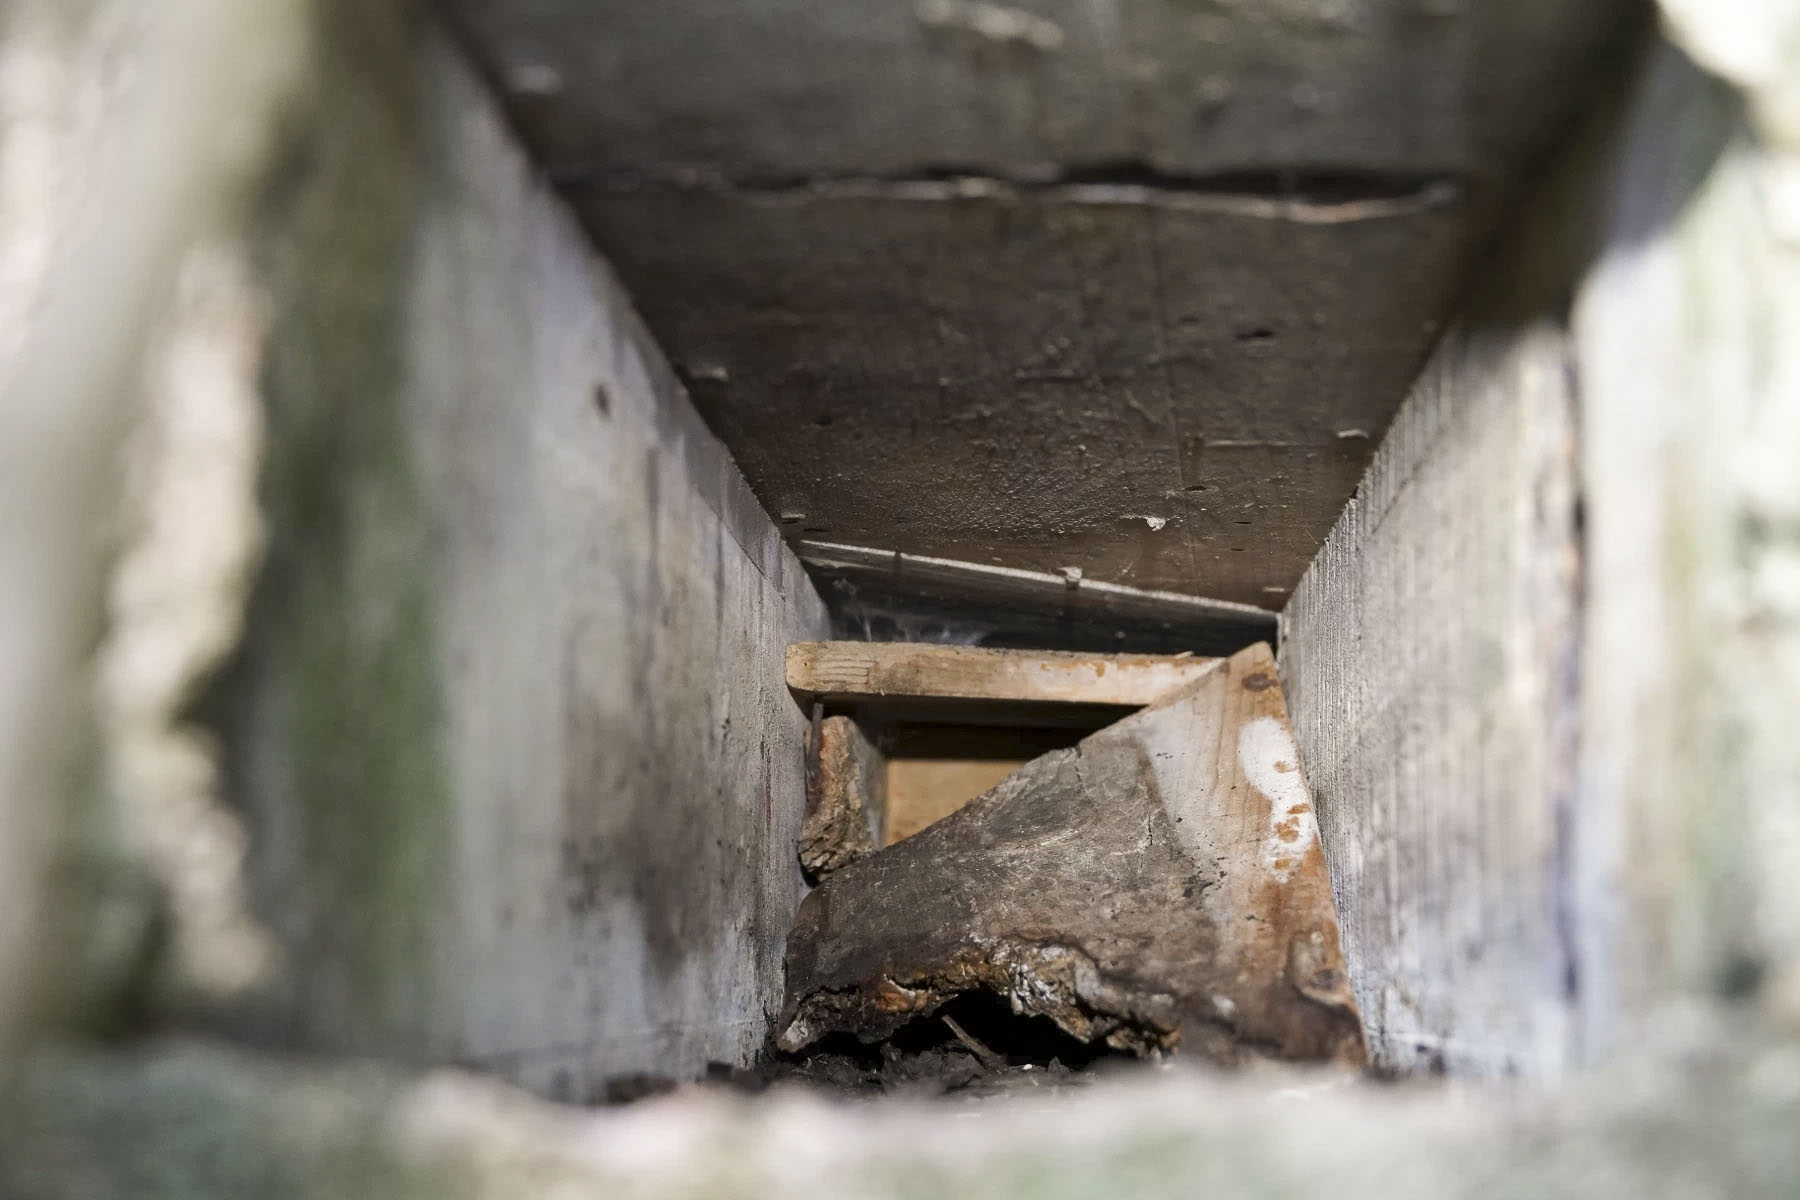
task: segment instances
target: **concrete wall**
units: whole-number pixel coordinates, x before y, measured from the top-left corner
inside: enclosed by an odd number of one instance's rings
[[[1496,314],[1472,315],[1446,339],[1407,400],[1361,487],[1286,610],[1282,672],[1339,904],[1347,960],[1378,1066],[1407,1071],[1443,1069],[1462,1075],[1545,1074],[1560,1068],[1568,1056],[1570,950],[1560,908],[1570,765],[1564,741],[1575,698],[1568,677],[1575,649],[1574,407],[1567,374],[1567,330],[1550,316],[1511,325]]]
[[[1580,884],[1587,1039],[1598,1049],[1632,1051],[1659,998],[1672,993],[1762,997],[1800,1027],[1800,927],[1790,899],[1800,858],[1800,538],[1800,186],[1800,6],[1667,2],[1672,29],[1697,61],[1668,48],[1647,72],[1610,173],[1603,212],[1606,248],[1576,294],[1573,325],[1580,367],[1587,571],[1580,757],[1584,858]]]
[[[696,1090],[648,1105],[583,1112],[536,1102],[477,1078],[444,1072],[422,1081],[328,1064],[278,1063],[222,1047],[169,1044],[130,1055],[54,1053],[32,1064],[23,1112],[0,1126],[0,1185],[33,1200],[128,1196],[138,1200],[198,1200],[253,1195],[273,1200],[327,1200],[374,1194],[393,1200],[504,1200],[545,1193],[598,1200],[763,1200],[774,1195],[853,1196],[863,1200],[1152,1200],[1211,1195],[1273,1200],[1326,1195],[1342,1200],[1491,1200],[1526,1196],[1604,1200],[1791,1197],[1800,1174],[1800,1065],[1791,1042],[1721,1037],[1721,1023],[1645,1043],[1643,1061],[1559,1088],[1479,1089],[1426,1080],[1398,1086],[1275,1070],[1213,1077],[1177,1067],[1051,1094],[928,1103],[897,1098],[847,1105],[816,1094],[743,1098]]]
[[[605,267],[531,169],[480,85],[447,42],[388,6],[328,5],[318,89],[265,203],[262,263],[277,301],[269,359],[268,558],[243,657],[220,706],[249,827],[254,903],[282,951],[283,969],[249,1024],[258,1036],[294,1046],[477,1065],[554,1096],[585,1100],[621,1071],[697,1072],[711,1059],[741,1063],[758,1050],[779,995],[782,942],[803,889],[793,851],[802,805],[802,716],[781,682],[784,645],[828,631],[820,599],[722,449],[703,426]]]
[[[1783,898],[1800,855],[1800,759],[1791,719],[1800,708],[1800,515],[1800,264],[1792,188],[1800,105],[1780,106],[1781,68],[1765,88],[1747,67],[1739,94],[1665,44],[1617,89],[1619,112],[1596,114],[1490,262],[1477,294],[1408,401],[1364,483],[1286,611],[1283,671],[1340,904],[1348,960],[1378,1061],[1396,1069],[1545,1075],[1636,1048],[1660,1010],[1699,997],[1759,998],[1791,1023],[1800,1012],[1796,925]],[[1779,32],[1754,29],[1757,14],[1723,6],[1692,35],[1748,50],[1752,65]]]
[[[1461,1077],[1555,1076],[1580,1058],[1582,932],[1575,902],[1582,581],[1579,457],[1581,395],[1568,303],[1589,253],[1594,211],[1605,201],[1616,112],[1595,113],[1566,147],[1481,266],[1460,315],[1425,367],[1356,493],[1283,613],[1282,668],[1304,766],[1314,791],[1352,976],[1376,1065],[1404,1073],[1442,1071]]]

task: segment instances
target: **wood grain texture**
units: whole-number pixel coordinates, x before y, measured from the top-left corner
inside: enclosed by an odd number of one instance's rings
[[[1364,1043],[1339,946],[1338,925],[1312,807],[1288,725],[1272,652],[1263,644],[1218,663],[1191,686],[1064,749],[1036,758],[957,813],[833,875],[804,901],[788,944],[787,994],[778,1044],[792,1052],[836,1031],[876,1041],[965,991],[988,990],[1008,999],[1016,1013],[1048,1017],[1071,1036],[1145,1054],[1172,1050],[1227,1063],[1255,1056],[1361,1062]]]
[[[601,1094],[606,1076],[640,1070],[697,1075],[709,1061],[748,1062],[779,996],[781,944],[804,887],[793,853],[802,810],[805,717],[780,682],[784,646],[826,634],[820,599],[563,206],[545,189],[472,72],[443,40],[376,37],[342,47],[273,220],[303,229],[272,256],[284,264],[271,413],[271,568],[256,611],[231,734],[252,829],[254,886],[292,968],[262,1035],[290,1045],[477,1066],[543,1093],[581,1101]]]
[[[1000,783],[1007,775],[1040,755],[1075,746],[1087,735],[1126,714],[1126,709],[1060,705],[1026,710],[1040,722],[1032,725],[980,724],[947,724],[941,711],[936,720],[922,707],[918,721],[888,721],[875,709],[876,736],[887,757],[887,823],[882,845],[892,845],[959,809]],[[1043,715],[1052,712],[1069,719],[1050,721]]]
[[[833,642],[791,644],[786,651],[787,686],[802,699],[863,706],[938,698],[989,701],[1142,707],[1167,697],[1211,670],[1219,660],[1193,656],[1111,655],[893,643]]]
[[[975,757],[966,758],[937,757],[933,758],[890,758],[886,763],[889,801],[882,845],[890,845],[906,839],[966,806],[1031,760],[1024,758]]]
[[[1449,335],[1404,406],[1356,498],[1348,507],[1284,616],[1283,665],[1303,763],[1313,786],[1343,925],[1345,951],[1377,1065],[1401,1071],[1445,1070],[1464,1077],[1554,1073],[1572,1058],[1576,998],[1573,936],[1566,904],[1578,570],[1575,503],[1573,396],[1566,331],[1553,315],[1514,325],[1488,312]]]

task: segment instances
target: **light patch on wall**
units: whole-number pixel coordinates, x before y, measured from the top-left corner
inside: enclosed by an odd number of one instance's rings
[[[1317,839],[1317,828],[1310,797],[1299,770],[1297,747],[1281,721],[1264,715],[1243,725],[1238,740],[1239,765],[1246,778],[1270,803],[1270,830],[1263,847],[1263,864],[1282,883]]]

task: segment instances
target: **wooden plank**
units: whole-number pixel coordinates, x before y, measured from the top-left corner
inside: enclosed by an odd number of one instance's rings
[[[837,1031],[878,1040],[966,991],[991,991],[1010,1001],[1015,1013],[1048,1017],[1072,1037],[1146,1055],[1174,1050],[1224,1063],[1257,1056],[1361,1062],[1364,1040],[1344,965],[1328,875],[1270,649],[1259,644],[1203,673],[1189,687],[1066,748],[1037,757],[960,812],[833,875],[803,903],[787,948],[787,997],[778,1044],[793,1052]]]
[[[888,807],[882,845],[890,845],[906,839],[966,806],[1032,760],[1025,758],[995,758],[990,757],[938,758],[890,758],[887,763]]]
[[[1219,659],[1176,655],[1108,655],[898,643],[814,642],[790,645],[786,656],[787,686],[805,701],[821,699],[834,704],[874,705],[939,699],[1039,704],[1067,704],[1139,707],[1157,702],[1216,668]]]

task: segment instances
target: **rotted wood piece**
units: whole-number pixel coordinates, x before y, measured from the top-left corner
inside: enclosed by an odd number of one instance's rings
[[[800,861],[809,878],[815,880],[838,870],[881,847],[885,823],[886,760],[851,717],[839,715],[817,720],[811,738],[805,812],[798,846]]]
[[[907,840],[852,863],[825,881],[803,902],[787,954],[787,994],[778,1045],[794,1052],[833,1032],[878,1041],[965,991],[986,990],[1007,998],[1016,1013],[1045,1016],[1076,1038],[1142,1054],[1180,1050],[1226,1064],[1251,1056],[1361,1063],[1365,1057],[1361,1023],[1348,982],[1331,892],[1307,788],[1302,778],[1272,654],[1259,644],[1219,664],[1188,689],[1090,736],[1074,748],[1042,755],[962,810]]]

